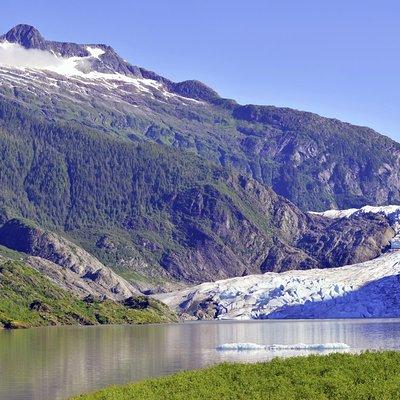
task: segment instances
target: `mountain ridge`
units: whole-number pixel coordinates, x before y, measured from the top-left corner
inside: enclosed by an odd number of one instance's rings
[[[86,50],[88,46],[95,46],[99,48],[108,50],[117,55],[120,62],[130,66],[123,73],[129,74],[164,83],[170,89],[178,94],[196,99],[209,101],[228,108],[232,107],[237,108],[234,113],[241,119],[249,119],[258,121],[257,115],[262,108],[277,109],[302,113],[311,117],[317,117],[325,118],[332,121],[368,129],[372,132],[385,136],[373,129],[363,125],[359,125],[343,121],[334,117],[325,117],[317,113],[310,111],[303,111],[296,108],[288,107],[281,107],[270,105],[238,104],[234,99],[227,98],[223,98],[213,89],[197,79],[192,79],[176,82],[171,81],[171,80],[145,68],[133,65],[121,58],[111,46],[101,43],[94,43],[80,44],[72,42],[59,42],[46,40],[41,34],[38,29],[31,25],[27,24],[18,24],[9,30],[7,33],[0,36],[0,41],[5,40],[11,43],[18,43],[28,49],[34,49],[55,51],[59,51],[62,57],[71,56],[85,57],[90,55],[90,51]],[[191,86],[197,95],[190,90]],[[115,72],[119,72],[118,68]]]
[[[379,135],[386,136],[367,126],[354,124],[349,122],[345,122],[335,117],[325,117],[317,113],[310,111],[305,111],[290,107],[281,107],[269,105],[240,104],[230,98],[223,98],[213,89],[197,79],[192,79],[176,82],[171,81],[171,80],[145,68],[133,65],[129,63],[120,57],[111,46],[102,43],[80,44],[72,42],[59,42],[46,40],[41,34],[38,29],[31,25],[27,24],[18,24],[9,30],[7,33],[0,36],[0,41],[5,40],[11,43],[17,43],[28,49],[34,49],[55,51],[59,51],[62,57],[71,56],[85,57],[90,55],[90,51],[86,50],[88,46],[94,46],[99,48],[108,50],[117,55],[119,61],[129,66],[129,68],[123,72],[129,74],[164,83],[168,88],[181,95],[191,97],[195,99],[209,101],[225,107],[237,107],[236,114],[240,119],[249,119],[258,121],[257,115],[259,110],[264,107],[274,109],[280,109],[288,111],[300,112],[311,117],[320,117],[325,118],[334,122],[338,122],[362,128],[367,128],[372,132],[380,134]],[[191,86],[197,95],[190,90]],[[118,68],[115,72],[119,72]]]
[[[317,113],[310,111],[305,111],[290,107],[281,107],[270,105],[240,104],[233,99],[227,98],[223,98],[213,89],[197,79],[191,79],[183,81],[174,82],[167,78],[145,68],[133,65],[118,56],[120,62],[124,63],[130,66],[133,70],[128,69],[125,73],[164,83],[171,89],[178,94],[200,100],[206,100],[228,108],[232,107],[235,108],[235,115],[242,119],[259,121],[257,115],[262,108],[276,109],[297,112],[314,117],[324,118],[332,121],[368,129],[372,132],[377,133],[377,131],[367,126],[354,124],[349,122],[345,122],[335,117],[325,117]],[[61,42],[46,40],[41,34],[38,29],[31,25],[25,24],[18,24],[9,30],[7,33],[0,36],[0,41],[5,40],[11,43],[18,43],[28,49],[51,50],[63,49],[60,53],[61,57],[72,56],[85,57],[90,55],[90,51],[86,50],[88,46],[95,46],[101,49],[106,49],[117,55],[115,51],[111,46],[101,43],[93,43],[81,44],[70,42]],[[189,89],[192,85],[193,90],[198,92],[198,96]],[[380,133],[378,135],[387,136]],[[118,68],[115,72],[119,72]]]

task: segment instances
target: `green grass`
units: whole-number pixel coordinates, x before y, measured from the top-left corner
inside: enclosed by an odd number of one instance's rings
[[[297,357],[286,359],[275,359],[270,362],[254,364],[222,364],[206,369],[179,373],[171,376],[148,380],[124,386],[108,388],[96,393],[83,395],[75,398],[81,400],[147,400],[152,399],[213,400],[217,399],[232,400],[350,400],[384,400],[400,398],[400,352],[367,352],[359,355],[343,354],[333,354],[326,356]]]
[[[23,328],[54,325],[71,325],[124,324],[133,324],[171,322],[177,320],[175,315],[164,304],[152,299],[147,299],[142,296],[137,297],[141,302],[140,307],[131,308],[110,300],[86,302],[59,288],[49,280],[38,272],[20,261],[10,260],[2,261],[0,258],[0,327],[11,328]]]

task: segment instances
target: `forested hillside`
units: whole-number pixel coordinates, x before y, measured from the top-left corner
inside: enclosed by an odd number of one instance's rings
[[[344,221],[338,224],[317,216],[306,215],[289,202],[250,178],[238,175],[234,171],[209,163],[195,155],[151,143],[125,141],[78,124],[53,122],[35,116],[17,104],[10,105],[2,101],[0,105],[1,205],[0,219],[4,223],[14,217],[29,219],[44,227],[64,234],[128,278],[154,284],[170,281],[198,282],[263,271],[343,265],[348,262],[359,261],[379,255],[394,233],[388,222],[377,216],[356,219],[351,224]],[[316,247],[313,243],[324,236],[328,228],[332,232],[324,247]],[[358,234],[365,236],[365,241],[360,243]],[[330,247],[337,252],[328,257]],[[364,246],[361,252],[356,246]]]

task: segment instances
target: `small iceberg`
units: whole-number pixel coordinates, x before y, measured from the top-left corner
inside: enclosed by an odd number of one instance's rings
[[[219,351],[233,351],[252,350],[265,350],[266,346],[253,343],[226,343],[215,347]]]
[[[219,351],[238,351],[261,350],[273,351],[296,350],[316,350],[320,351],[327,350],[346,349],[350,349],[350,346],[344,343],[336,343],[314,344],[304,344],[302,343],[290,345],[277,344],[267,345],[261,345],[253,343],[226,343],[218,346],[215,348]]]

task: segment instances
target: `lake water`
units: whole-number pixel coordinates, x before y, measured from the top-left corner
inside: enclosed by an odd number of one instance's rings
[[[134,326],[58,327],[13,331],[0,331],[0,400],[28,399],[47,400],[66,399],[73,395],[102,388],[111,384],[119,384],[172,373],[181,370],[198,368],[222,361],[238,361],[251,362],[270,359],[275,356],[287,356],[301,354],[311,354],[311,351],[243,351],[217,352],[216,346],[229,342],[250,342],[263,345],[278,344],[290,345],[300,343],[310,344],[340,342],[351,346],[351,352],[366,349],[400,349],[400,320],[326,320],[288,321],[202,322],[168,325]]]

